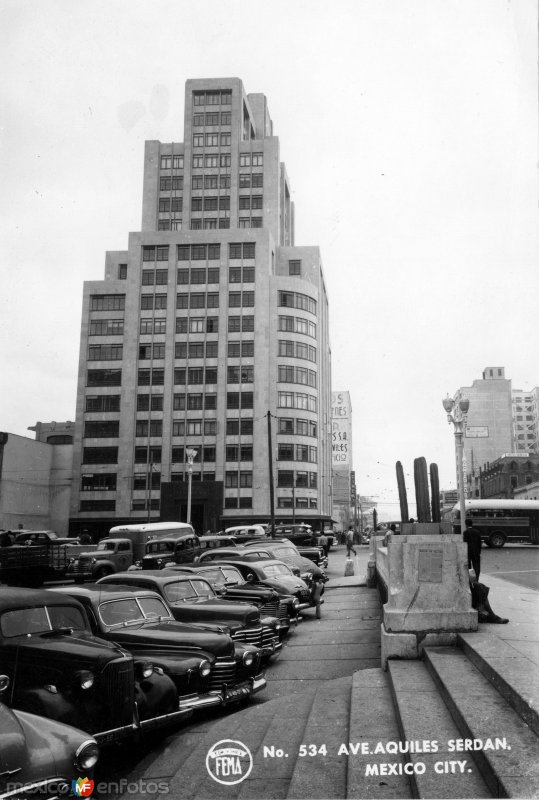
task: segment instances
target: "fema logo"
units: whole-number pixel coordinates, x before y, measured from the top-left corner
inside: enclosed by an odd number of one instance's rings
[[[225,739],[218,742],[211,747],[206,756],[206,767],[209,774],[214,780],[221,784],[228,785],[238,784],[247,778],[253,768],[253,760],[249,748],[239,741]]]

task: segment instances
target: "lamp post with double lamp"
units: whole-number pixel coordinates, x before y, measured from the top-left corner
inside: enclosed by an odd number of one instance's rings
[[[469,406],[470,404],[468,399],[461,399],[458,403],[448,396],[442,402],[447,415],[447,419],[449,424],[453,423],[454,429],[456,452],[457,472],[457,476],[459,495],[460,517],[461,534],[464,534],[465,518],[465,493],[463,461],[464,457],[464,444],[463,440]]]
[[[185,456],[187,460],[188,483],[187,506],[187,515],[186,522],[190,524],[191,522],[191,504],[192,482],[193,462],[196,456],[198,451],[192,448],[187,448],[185,452]]]

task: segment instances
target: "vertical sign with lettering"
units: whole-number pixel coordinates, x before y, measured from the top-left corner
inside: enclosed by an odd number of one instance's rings
[[[350,396],[349,392],[332,392],[332,461],[334,469],[345,468],[350,468],[352,461],[351,420],[351,409]]]

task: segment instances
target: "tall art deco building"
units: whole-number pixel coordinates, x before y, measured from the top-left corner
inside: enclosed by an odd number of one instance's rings
[[[187,449],[196,451],[192,468],[192,522],[199,532],[243,521],[270,522],[273,507],[276,521],[294,519],[318,525],[331,519],[331,370],[328,325],[328,306],[319,248],[294,245],[294,212],[290,186],[264,94],[246,94],[239,78],[186,81],[184,143],[146,142],[141,232],[129,233],[128,250],[106,253],[104,280],[84,284],[70,523],[70,531],[104,534],[109,526],[122,521],[185,520],[188,489]],[[272,471],[275,492],[269,492]]]

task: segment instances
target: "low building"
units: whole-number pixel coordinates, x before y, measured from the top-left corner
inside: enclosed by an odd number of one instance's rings
[[[484,467],[480,470],[480,497],[485,499],[492,498],[513,498],[526,499],[525,491],[539,480],[539,455],[532,455],[528,453],[507,453]],[[536,499],[533,496],[527,499]]]
[[[60,535],[67,535],[72,472],[73,440],[73,423],[39,423],[28,429],[36,431],[36,440],[10,433],[0,433],[0,527],[6,530],[29,529],[48,529],[56,531]]]

